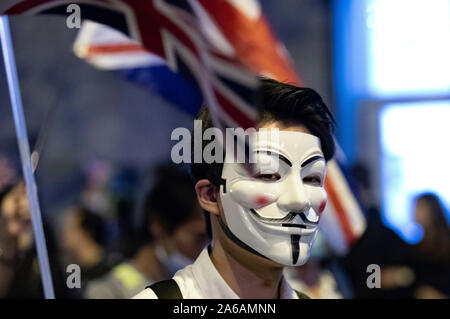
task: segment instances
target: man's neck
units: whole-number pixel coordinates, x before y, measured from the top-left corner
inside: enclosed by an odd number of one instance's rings
[[[283,274],[282,275],[283,268],[267,264],[261,261],[259,257],[241,249],[225,249],[218,240],[214,245],[210,256],[214,265],[222,277],[233,291],[242,299],[273,299],[280,298],[280,287]]]

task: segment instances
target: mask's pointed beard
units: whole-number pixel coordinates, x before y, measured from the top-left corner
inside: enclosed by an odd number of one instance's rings
[[[301,236],[299,235],[291,235],[291,239],[292,255],[292,261],[294,265],[297,263],[300,251],[299,241],[300,241]]]

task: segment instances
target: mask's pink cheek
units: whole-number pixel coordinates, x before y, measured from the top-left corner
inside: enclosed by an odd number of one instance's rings
[[[263,207],[269,204],[270,204],[271,200],[267,196],[258,194],[260,195],[256,195],[254,199],[255,205],[257,207]]]
[[[320,205],[318,211],[320,215],[324,210],[326,206],[326,201],[324,201],[326,200],[322,201]]]

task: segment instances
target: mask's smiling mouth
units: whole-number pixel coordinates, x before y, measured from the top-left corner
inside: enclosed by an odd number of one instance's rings
[[[250,209],[250,212],[259,220],[264,223],[272,225],[280,225],[284,227],[294,227],[311,230],[316,228],[318,222],[313,222],[307,219],[305,214],[303,212],[299,213],[295,213],[291,212],[284,217],[280,218],[267,218],[262,216],[254,209]],[[292,223],[296,216],[300,216],[304,224]]]
[[[257,210],[251,209],[249,210],[259,219],[264,222],[272,224],[286,223],[290,222],[295,218],[295,214],[291,213],[288,213],[285,217],[279,218],[267,218],[262,216],[255,211]]]

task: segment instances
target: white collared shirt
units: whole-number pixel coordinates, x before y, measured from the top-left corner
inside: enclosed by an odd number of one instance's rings
[[[239,297],[228,285],[216,269],[210,258],[207,247],[205,247],[194,263],[176,272],[173,278],[178,285],[184,299],[239,299]],[[280,291],[281,299],[298,299],[297,295],[283,276]],[[151,288],[146,288],[132,299],[159,299]]]

